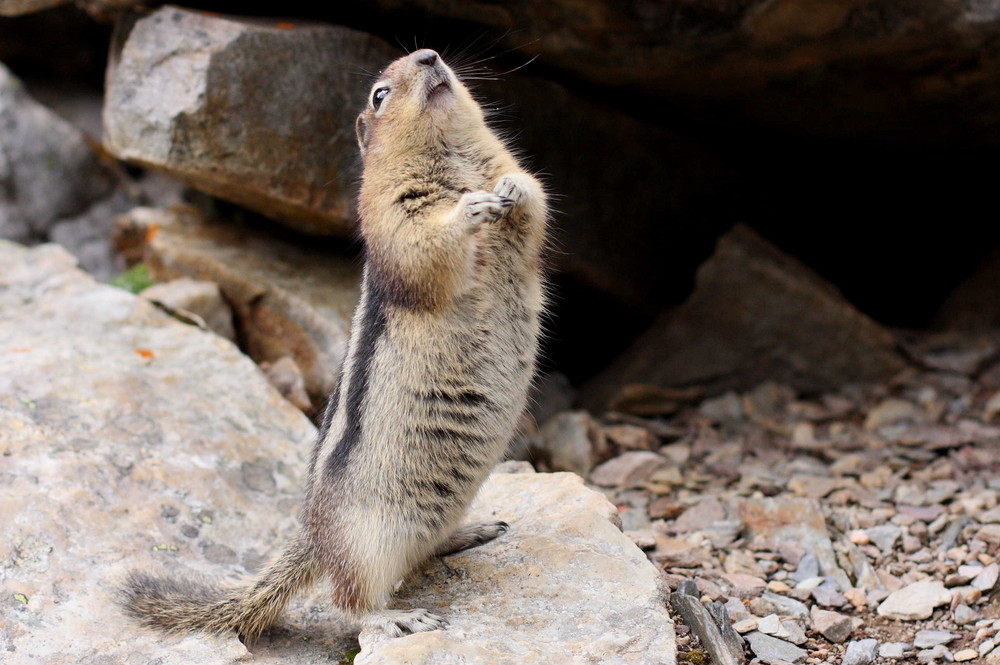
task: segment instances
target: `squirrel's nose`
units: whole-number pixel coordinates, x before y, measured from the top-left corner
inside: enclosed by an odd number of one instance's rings
[[[432,66],[438,61],[438,54],[434,51],[430,49],[424,49],[415,53],[414,56],[418,64],[426,66]]]

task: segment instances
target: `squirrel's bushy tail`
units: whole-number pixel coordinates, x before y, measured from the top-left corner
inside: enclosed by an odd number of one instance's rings
[[[294,594],[302,588],[312,584],[321,573],[321,568],[304,537],[299,536],[251,585],[228,591],[202,582],[169,579],[136,572],[131,573],[122,588],[120,601],[125,611],[146,626],[169,632],[199,631],[213,633],[236,632],[241,638],[254,639],[282,614]]]

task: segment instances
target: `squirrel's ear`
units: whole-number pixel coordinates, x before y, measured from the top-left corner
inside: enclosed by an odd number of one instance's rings
[[[356,134],[359,147],[362,157],[365,155],[369,141],[370,136],[368,120],[363,113],[358,116],[356,123]]]

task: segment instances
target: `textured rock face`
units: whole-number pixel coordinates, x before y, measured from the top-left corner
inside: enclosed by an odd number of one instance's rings
[[[176,209],[171,212],[148,209],[137,209],[118,221],[124,244],[137,237],[147,242],[146,257],[153,279],[163,281],[184,277],[215,282],[231,305],[247,352],[260,363],[273,363],[286,356],[293,358],[303,374],[307,391],[314,405],[323,405],[332,390],[345,350],[351,314],[358,294],[359,263],[351,257],[290,244],[249,228],[238,228],[204,221],[193,209]]]
[[[664,314],[610,369],[584,389],[586,403],[603,406],[622,385],[637,383],[665,387],[702,383],[717,391],[738,386],[748,388],[767,380],[784,382],[804,391],[815,391],[852,382],[878,381],[892,376],[904,366],[891,334],[847,303],[833,287],[806,267],[774,248],[746,227],[739,226],[721,239],[713,256],[699,269],[695,291],[685,304]]]
[[[665,592],[659,572],[615,524],[618,512],[603,496],[583,487],[580,477],[568,473],[550,474],[494,474],[481,491],[470,512],[470,520],[502,519],[510,523],[511,531],[491,543],[430,564],[401,591],[397,604],[403,607],[423,607],[444,615],[450,623],[449,629],[385,640],[366,631],[360,635],[362,650],[355,662],[359,665],[407,663],[422,665],[458,663],[575,663],[598,662],[608,665],[675,664],[674,628],[667,614]]]
[[[69,0],[0,0],[0,16],[16,16],[36,12],[63,4]]]
[[[972,145],[1000,145],[996,114],[1000,75],[995,40],[1000,19],[1000,6],[989,0],[958,0],[947,3],[908,3],[895,0],[697,0],[622,4],[614,0],[513,1],[499,6],[490,2],[471,5],[443,0],[377,0],[384,18],[401,9],[495,28],[505,46],[539,58],[540,62],[591,82],[621,90],[628,104],[643,96],[676,105],[677,100],[735,111],[764,125],[794,127],[794,132],[814,136],[870,135],[885,138],[910,132],[915,140],[943,145],[957,139]],[[948,119],[948,131],[940,132],[942,118]]]
[[[143,18],[125,17],[119,25],[108,76],[104,121],[106,147],[121,158],[166,172],[196,188],[283,221],[297,229],[313,234],[348,233],[353,226],[353,198],[360,167],[353,130],[355,117],[366,101],[368,73],[377,71],[396,56],[396,51],[370,35],[330,25],[305,25],[223,17],[166,6]]]
[[[28,96],[21,82],[0,64],[0,237],[24,242],[42,240],[58,220],[81,214],[92,204],[110,193],[114,185],[112,173],[100,163],[96,154],[87,144],[82,133]]]
[[[254,364],[225,339],[173,320],[145,301],[119,289],[98,285],[74,267],[72,257],[52,244],[29,250],[0,241],[0,430],[0,513],[4,536],[0,543],[0,636],[5,662],[15,665],[91,662],[104,657],[110,662],[147,662],[162,656],[170,663],[236,663],[250,660],[245,647],[234,638],[166,638],[137,630],[114,606],[114,586],[130,567],[175,574],[202,573],[213,577],[242,576],[259,568],[296,526],[293,517],[315,430],[306,418],[273,390]]]

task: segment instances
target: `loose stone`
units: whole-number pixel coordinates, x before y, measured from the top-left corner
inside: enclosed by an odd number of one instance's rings
[[[863,639],[865,640],[853,641],[848,644],[846,652],[842,660],[841,665],[869,665],[878,656],[878,641],[875,639]]]
[[[894,619],[907,620],[919,620],[929,618],[936,607],[950,602],[952,595],[941,582],[935,580],[916,582],[908,585],[892,593],[879,606],[877,611],[880,616]]]

